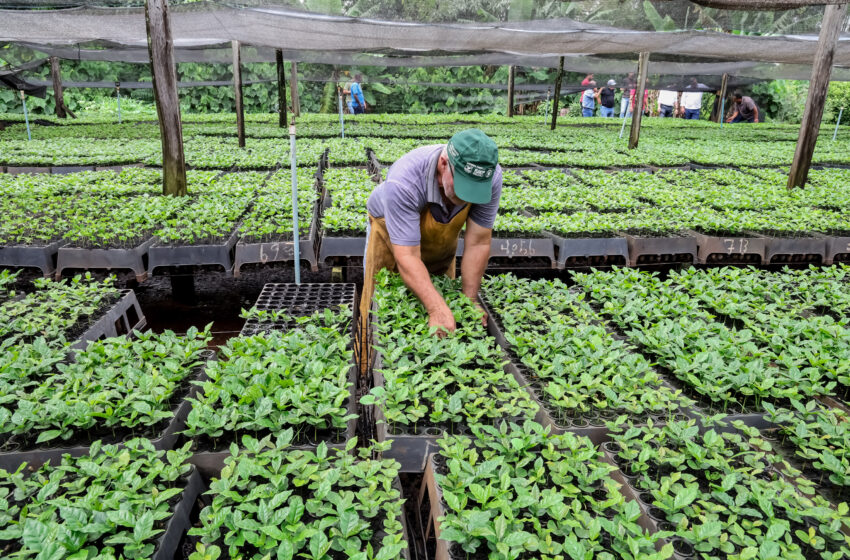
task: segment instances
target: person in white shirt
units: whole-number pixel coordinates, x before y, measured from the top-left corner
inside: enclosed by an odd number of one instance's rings
[[[678,92],[673,90],[660,90],[658,97],[658,102],[659,116],[665,118],[674,116],[674,112],[678,106]]]
[[[706,85],[698,82],[697,78],[692,77],[689,84],[682,93],[681,101],[681,105],[684,111],[684,119],[699,120],[702,103],[703,90],[709,89]]]

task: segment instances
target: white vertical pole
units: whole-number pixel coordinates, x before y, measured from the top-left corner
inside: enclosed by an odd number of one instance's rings
[[[339,115],[341,130],[341,137],[344,138],[344,122],[343,109],[342,96],[340,93],[338,96],[338,103]]]
[[[298,199],[297,174],[296,151],[296,127],[293,117],[293,121],[290,127],[290,149],[292,197],[293,215],[293,240],[294,268],[295,284],[301,284],[300,271],[300,251],[299,228]]]
[[[544,125],[545,125],[548,120],[549,109],[550,99],[550,90],[547,89],[547,95],[545,108]]]
[[[25,120],[27,132],[28,141],[31,141],[31,132],[28,117],[27,104],[26,106],[25,94],[23,90],[19,90],[20,92],[20,96],[22,101]]]
[[[120,84],[120,82],[116,82],[115,84],[117,99],[118,120],[119,124],[122,122],[121,107]]]
[[[833,137],[832,140],[835,141],[836,139],[839,126],[842,116],[843,111],[843,107],[841,107],[834,131]]]

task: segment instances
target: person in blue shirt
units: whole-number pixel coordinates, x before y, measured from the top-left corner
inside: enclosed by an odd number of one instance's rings
[[[356,74],[353,81],[348,89],[345,89],[343,93],[347,95],[350,94],[349,109],[352,114],[361,114],[365,112],[367,106],[363,94],[362,88],[360,84],[362,80],[362,74]]]

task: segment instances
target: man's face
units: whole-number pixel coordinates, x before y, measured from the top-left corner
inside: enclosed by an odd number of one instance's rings
[[[460,205],[465,203],[463,201],[456,197],[453,185],[453,170],[450,162],[449,162],[447,154],[441,154],[440,158],[441,166],[441,170],[439,170],[440,183],[447,198],[455,205]]]

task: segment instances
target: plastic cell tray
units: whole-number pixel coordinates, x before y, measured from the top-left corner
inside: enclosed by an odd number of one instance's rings
[[[706,235],[696,232],[691,232],[697,241],[698,252],[697,259],[699,264],[749,264],[758,265],[765,261],[766,242],[764,238],[740,234],[733,236],[714,236]]]
[[[278,311],[293,317],[309,316],[315,312],[327,309],[335,309],[343,305],[348,305],[352,311],[352,326],[355,327],[357,316],[356,285],[351,283],[314,283],[306,284],[284,283],[268,283],[264,287],[255,304],[253,309],[269,311]],[[286,329],[291,325],[261,323],[255,319],[247,319],[240,336],[250,336],[257,333],[275,329]]]
[[[147,263],[148,251],[156,239],[150,238],[131,249],[89,249],[64,246],[59,249],[56,276],[58,281],[64,269],[104,269],[108,270],[117,269],[132,270],[138,282],[143,282],[147,276]]]
[[[495,257],[516,259],[531,258],[544,258],[548,259],[554,269],[555,263],[554,244],[552,238],[500,238],[496,237],[491,239],[490,257]],[[464,250],[464,238],[458,240],[456,256],[462,257]]]
[[[850,263],[850,237],[829,237],[827,241],[826,255],[824,261],[825,264],[830,265],[837,263]]]
[[[697,243],[695,238],[690,236],[674,237],[646,237],[624,234],[628,244],[629,262],[631,266],[677,263],[692,264],[696,262],[697,256]]]
[[[238,240],[237,227],[223,243],[180,246],[161,244],[157,241],[150,247],[148,256],[149,272],[152,276],[156,268],[179,266],[193,266],[216,265],[221,266],[228,275],[232,274],[233,264],[234,248]]]
[[[57,257],[58,251],[66,242],[59,240],[44,246],[0,246],[0,266],[16,268],[36,268],[40,269],[46,278],[56,273]]]
[[[197,498],[207,489],[197,469],[193,467],[189,474],[186,486],[182,492],[180,501],[176,505],[172,515],[166,523],[164,532],[158,539],[152,560],[173,560],[176,556],[184,533],[192,526],[190,516]]]
[[[201,366],[185,380],[186,394],[172,408],[172,417],[165,426],[160,435],[150,441],[156,450],[168,450],[173,449],[185,427],[185,421],[191,409],[191,404],[187,399],[193,397],[200,388],[190,381],[195,380],[202,380],[206,377]],[[0,468],[13,472],[24,462],[33,465],[40,465],[50,461],[57,465],[65,453],[75,457],[86,455],[90,450],[90,445],[79,445],[72,447],[39,447],[27,450],[0,452]],[[214,358],[215,353],[211,351],[205,351],[202,358],[208,361]]]
[[[247,243],[241,240],[236,244],[234,269],[233,273],[235,277],[241,276],[241,268],[248,264],[259,264],[264,265],[269,263],[294,261],[294,242],[290,240],[259,243]],[[314,206],[308,234],[304,237],[299,237],[300,260],[309,262],[313,272],[318,271],[318,250],[321,239],[318,233],[318,222],[321,198]]]
[[[550,233],[557,251],[556,267],[562,269],[568,266],[589,266],[626,265],[629,261],[629,253],[627,240],[621,237],[601,238],[566,238]]]
[[[73,349],[85,349],[89,342],[106,338],[129,334],[146,326],[146,321],[134,292],[130,290],[122,290],[120,300],[102,316],[77,339],[72,346]]]

